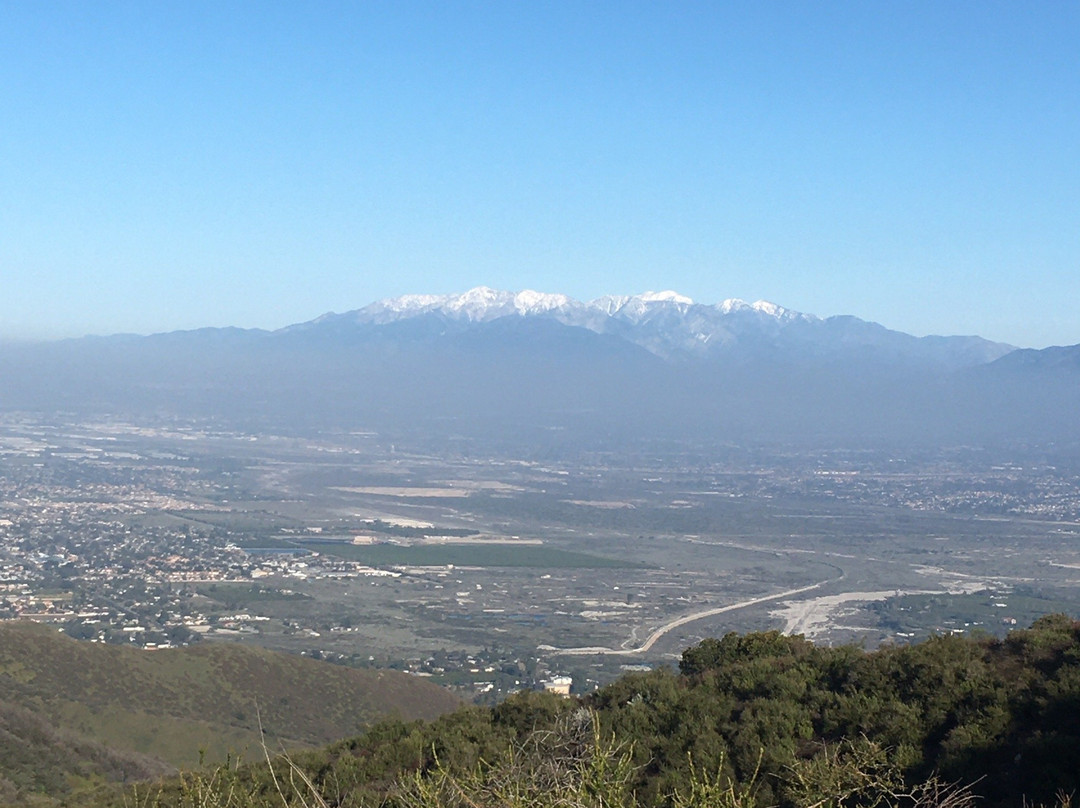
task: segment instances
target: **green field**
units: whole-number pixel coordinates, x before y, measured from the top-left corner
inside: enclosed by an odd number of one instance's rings
[[[261,550],[284,550],[297,549],[296,541],[294,539],[275,537],[252,537],[250,538],[243,538],[233,539],[233,543],[237,546],[243,549],[256,551]]]
[[[304,542],[303,546],[309,549],[374,566],[442,566],[451,565],[467,567],[579,568],[584,569],[637,567],[642,565],[631,562],[542,546],[497,544],[473,545],[428,545],[406,546],[390,544],[356,545],[340,542]]]
[[[294,592],[284,592],[278,589],[263,586],[256,584],[211,583],[198,586],[196,590],[202,595],[218,602],[227,608],[232,609],[258,603],[282,601],[311,600],[309,596]]]

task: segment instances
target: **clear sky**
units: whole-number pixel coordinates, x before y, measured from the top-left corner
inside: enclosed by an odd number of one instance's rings
[[[912,333],[974,333],[1024,346],[1080,343],[1080,2],[784,2],[345,2],[48,2],[0,0],[0,337],[32,338],[229,325],[273,328],[405,293],[462,291],[476,285],[566,293],[577,298],[671,288],[702,302],[764,299],[817,315],[852,314]]]

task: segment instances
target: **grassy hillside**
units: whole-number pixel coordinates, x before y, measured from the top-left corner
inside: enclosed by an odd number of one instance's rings
[[[223,760],[230,751],[254,758],[258,752],[260,718],[265,733],[288,747],[309,746],[356,734],[380,718],[433,718],[459,705],[457,697],[428,682],[393,671],[356,670],[304,658],[237,645],[206,643],[186,648],[152,651],[74,641],[50,627],[31,623],[0,623],[0,802],[15,789],[61,793],[70,786],[99,779],[135,779],[169,767],[197,767],[201,753],[210,761]]]
[[[172,768],[162,762],[137,753],[119,751],[74,732],[58,728],[44,717],[32,711],[0,701],[0,805],[21,804],[44,795],[60,795],[112,782],[128,782],[149,779],[169,773]]]

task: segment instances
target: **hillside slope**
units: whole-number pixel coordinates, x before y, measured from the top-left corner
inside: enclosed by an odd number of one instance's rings
[[[14,788],[54,791],[57,783],[140,778],[176,766],[196,767],[202,752],[208,760],[222,760],[230,752],[250,758],[259,754],[260,727],[286,747],[310,746],[358,733],[380,718],[433,718],[459,705],[458,697],[428,682],[393,671],[359,670],[239,645],[212,644],[150,652],[73,640],[46,626],[29,623],[0,623],[0,752],[0,782],[7,780],[9,793]]]

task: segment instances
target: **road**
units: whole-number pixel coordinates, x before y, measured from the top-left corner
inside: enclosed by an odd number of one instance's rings
[[[604,647],[559,648],[545,645],[538,646],[538,650],[559,655],[587,655],[606,654],[624,656],[640,655],[648,652],[661,637],[677,628],[692,622],[728,612],[768,602],[787,598],[814,590],[826,584],[833,583],[839,579],[834,578],[821,581],[814,584],[748,600],[696,612],[676,619],[656,629],[640,646],[630,649],[612,649]]]

